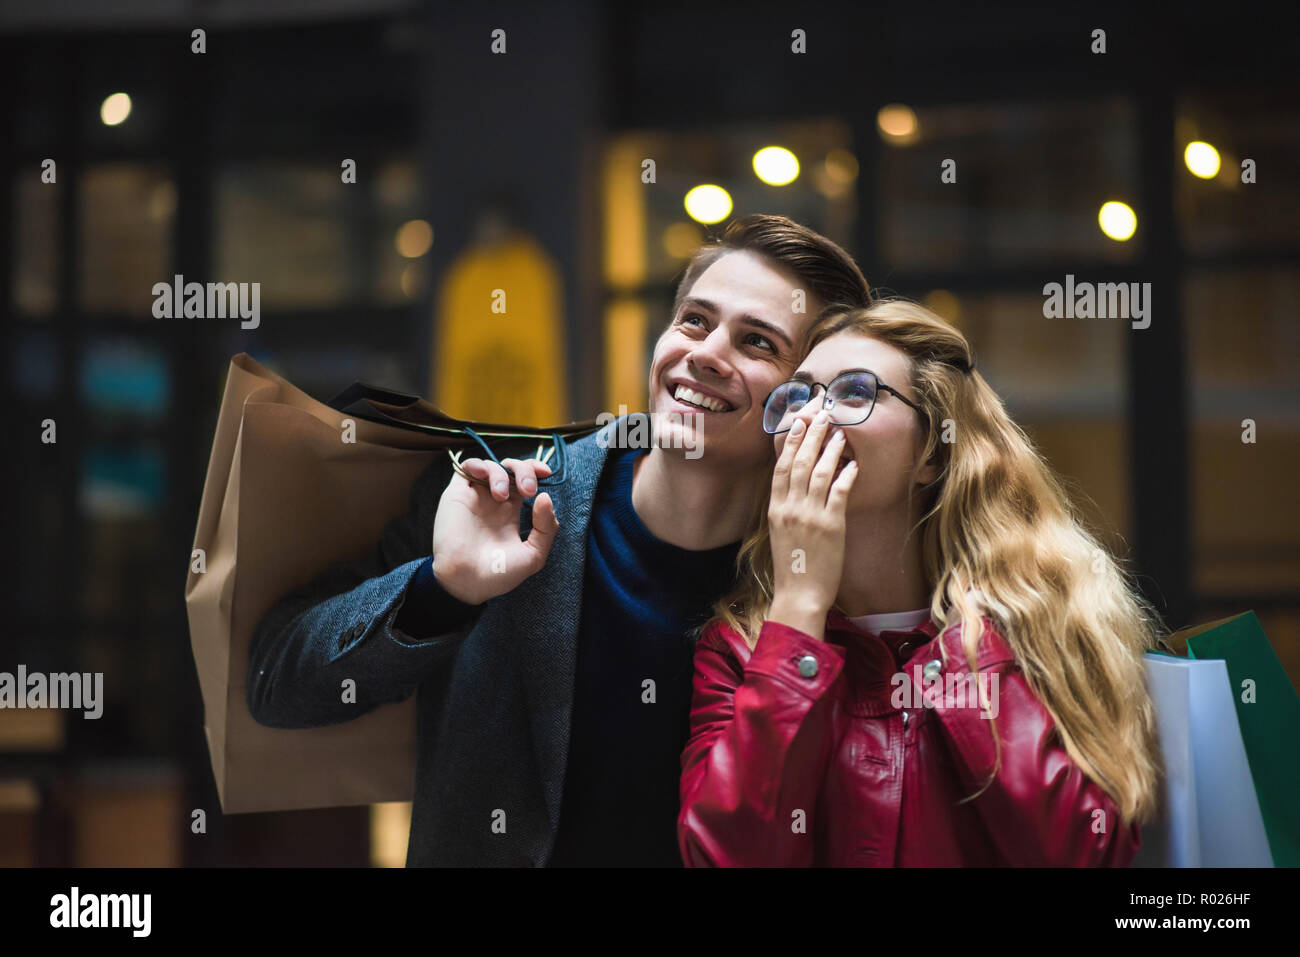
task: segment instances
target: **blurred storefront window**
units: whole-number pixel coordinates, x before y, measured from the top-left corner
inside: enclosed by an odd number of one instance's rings
[[[1220,96],[1190,98],[1179,102],[1176,122],[1175,195],[1182,245],[1193,256],[1268,250],[1280,246],[1295,252],[1300,243],[1300,119],[1294,102],[1270,102],[1256,97]]]
[[[1098,229],[1098,211],[1108,200],[1135,204],[1138,164],[1135,110],[1127,100],[1043,104],[1010,103],[909,108],[901,104],[877,117],[882,147],[875,190],[879,209],[878,241],[889,265],[910,271],[1057,261],[1092,262],[1131,262],[1142,252],[1141,229],[1129,242],[1114,242]],[[951,182],[941,178],[948,160]]]
[[[406,305],[425,291],[428,278],[424,259],[435,238],[431,227],[418,217],[419,175],[414,161],[408,158],[387,162],[379,167],[373,181],[373,215],[368,233],[374,264],[371,294],[377,304],[392,306]]]
[[[1300,354],[1300,271],[1286,268],[1204,271],[1185,280],[1183,297],[1188,321],[1192,419],[1191,423],[1194,533],[1194,578],[1197,589],[1210,599],[1217,595],[1251,596],[1286,592],[1300,582],[1300,519],[1295,508],[1295,476],[1300,473],[1300,389],[1297,385]]]
[[[58,253],[57,212],[58,192],[55,184],[42,182],[38,172],[25,168],[13,181],[15,217],[11,227],[15,253],[13,295],[13,305],[17,314],[28,317],[45,318],[55,310],[57,299]]]
[[[228,167],[219,171],[216,180],[216,280],[227,282],[259,282],[261,308],[290,310],[334,306],[362,296],[365,286],[357,256],[351,255],[347,188],[341,183],[339,170],[326,165],[267,161]]]
[[[153,284],[170,281],[171,272],[176,193],[171,176],[164,167],[129,162],[93,164],[81,177],[79,251],[80,305],[89,312],[125,314],[137,319],[152,321]]]
[[[946,291],[933,292],[922,300],[963,332],[975,348],[977,368],[1005,403],[1012,418],[1021,425],[1054,469],[1063,476],[1078,508],[1109,549],[1122,556],[1129,553],[1130,510],[1125,347],[1124,337],[1132,333],[1126,323],[1091,319],[1050,319],[1043,317],[1043,297],[1037,290],[1018,293],[995,292],[958,296]]]

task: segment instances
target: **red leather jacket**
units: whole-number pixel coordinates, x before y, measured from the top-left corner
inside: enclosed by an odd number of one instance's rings
[[[932,621],[910,631],[863,632],[834,610],[828,617],[825,642],[781,623],[765,622],[753,653],[739,634],[719,622],[710,625],[697,644],[690,738],[682,758],[679,844],[686,866],[992,866],[997,865],[1128,866],[1140,843],[1138,823],[1124,826],[1114,802],[1067,756],[1048,711],[1030,690],[1004,637],[987,617],[977,659],[979,678],[970,673],[956,624],[939,637]],[[990,786],[971,802],[957,803],[987,782],[995,756],[989,717],[991,713],[1001,746],[1001,765]],[[972,693],[965,704],[957,692],[959,679],[970,693],[984,680],[989,710],[984,711]],[[929,676],[936,673],[954,693],[936,696]],[[929,705],[922,700],[916,680],[931,691]],[[940,641],[947,651],[947,665],[941,661]]]

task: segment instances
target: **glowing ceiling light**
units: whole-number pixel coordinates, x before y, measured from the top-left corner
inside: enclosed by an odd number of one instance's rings
[[[130,114],[132,107],[132,102],[130,96],[123,92],[117,92],[106,97],[101,105],[100,114],[102,122],[108,126],[117,126],[126,120]]]
[[[791,183],[799,176],[800,165],[794,153],[785,148],[777,146],[767,146],[756,152],[752,160],[753,169],[760,180],[770,185],[781,186]]]
[[[1117,201],[1108,201],[1099,209],[1098,220],[1102,232],[1108,237],[1117,241],[1126,241],[1132,237],[1136,230],[1137,218],[1133,209],[1125,203]]]
[[[732,199],[724,188],[712,184],[704,184],[692,188],[684,197],[684,206],[688,214],[699,223],[709,224],[720,222],[731,213],[733,206]]]
[[[1203,179],[1213,179],[1219,171],[1221,164],[1219,152],[1211,144],[1201,141],[1192,141],[1186,147],[1184,153],[1184,160],[1187,167],[1192,174]]]

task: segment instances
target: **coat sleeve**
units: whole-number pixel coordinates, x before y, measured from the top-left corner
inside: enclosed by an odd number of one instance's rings
[[[427,570],[434,515],[451,470],[446,455],[440,455],[417,479],[411,491],[408,511],[388,524],[370,555],[359,561],[336,563],[309,583],[286,594],[264,615],[250,642],[246,696],[251,715],[262,725],[284,728],[314,727],[355,719],[380,705],[407,699],[432,670],[449,659],[482,607],[463,604],[444,592]],[[399,616],[431,632],[409,635],[397,624]],[[343,700],[343,681],[355,681],[355,702]],[[402,615],[405,604],[417,605]]]
[[[696,648],[690,736],[682,757],[681,806],[678,822],[679,848],[686,866],[810,866],[814,859],[814,811],[831,750],[832,691],[845,663],[839,648],[782,624],[766,622],[751,656],[742,637],[722,624],[709,625]],[[814,676],[801,675],[797,662],[810,655],[818,664]]]
[[[1033,692],[1012,655],[997,655],[995,661],[979,660],[991,701],[987,713],[971,695],[965,704],[959,695],[932,698],[933,708],[968,795],[983,789],[994,768],[995,748],[991,724],[996,725],[1001,763],[986,790],[970,802],[984,821],[992,841],[1008,864],[1016,866],[1128,866],[1141,843],[1138,823],[1124,824],[1113,800],[1068,756],[1050,713]],[[943,669],[945,686],[950,670],[971,678],[963,649],[951,647],[949,666]]]

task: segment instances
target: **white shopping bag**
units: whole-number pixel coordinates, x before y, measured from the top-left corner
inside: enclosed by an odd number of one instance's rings
[[[1188,659],[1148,652],[1144,657],[1149,688],[1156,710],[1165,769],[1160,818],[1141,830],[1141,846],[1131,866],[1178,867],[1272,867],[1273,862],[1238,721],[1225,661],[1213,659]]]

